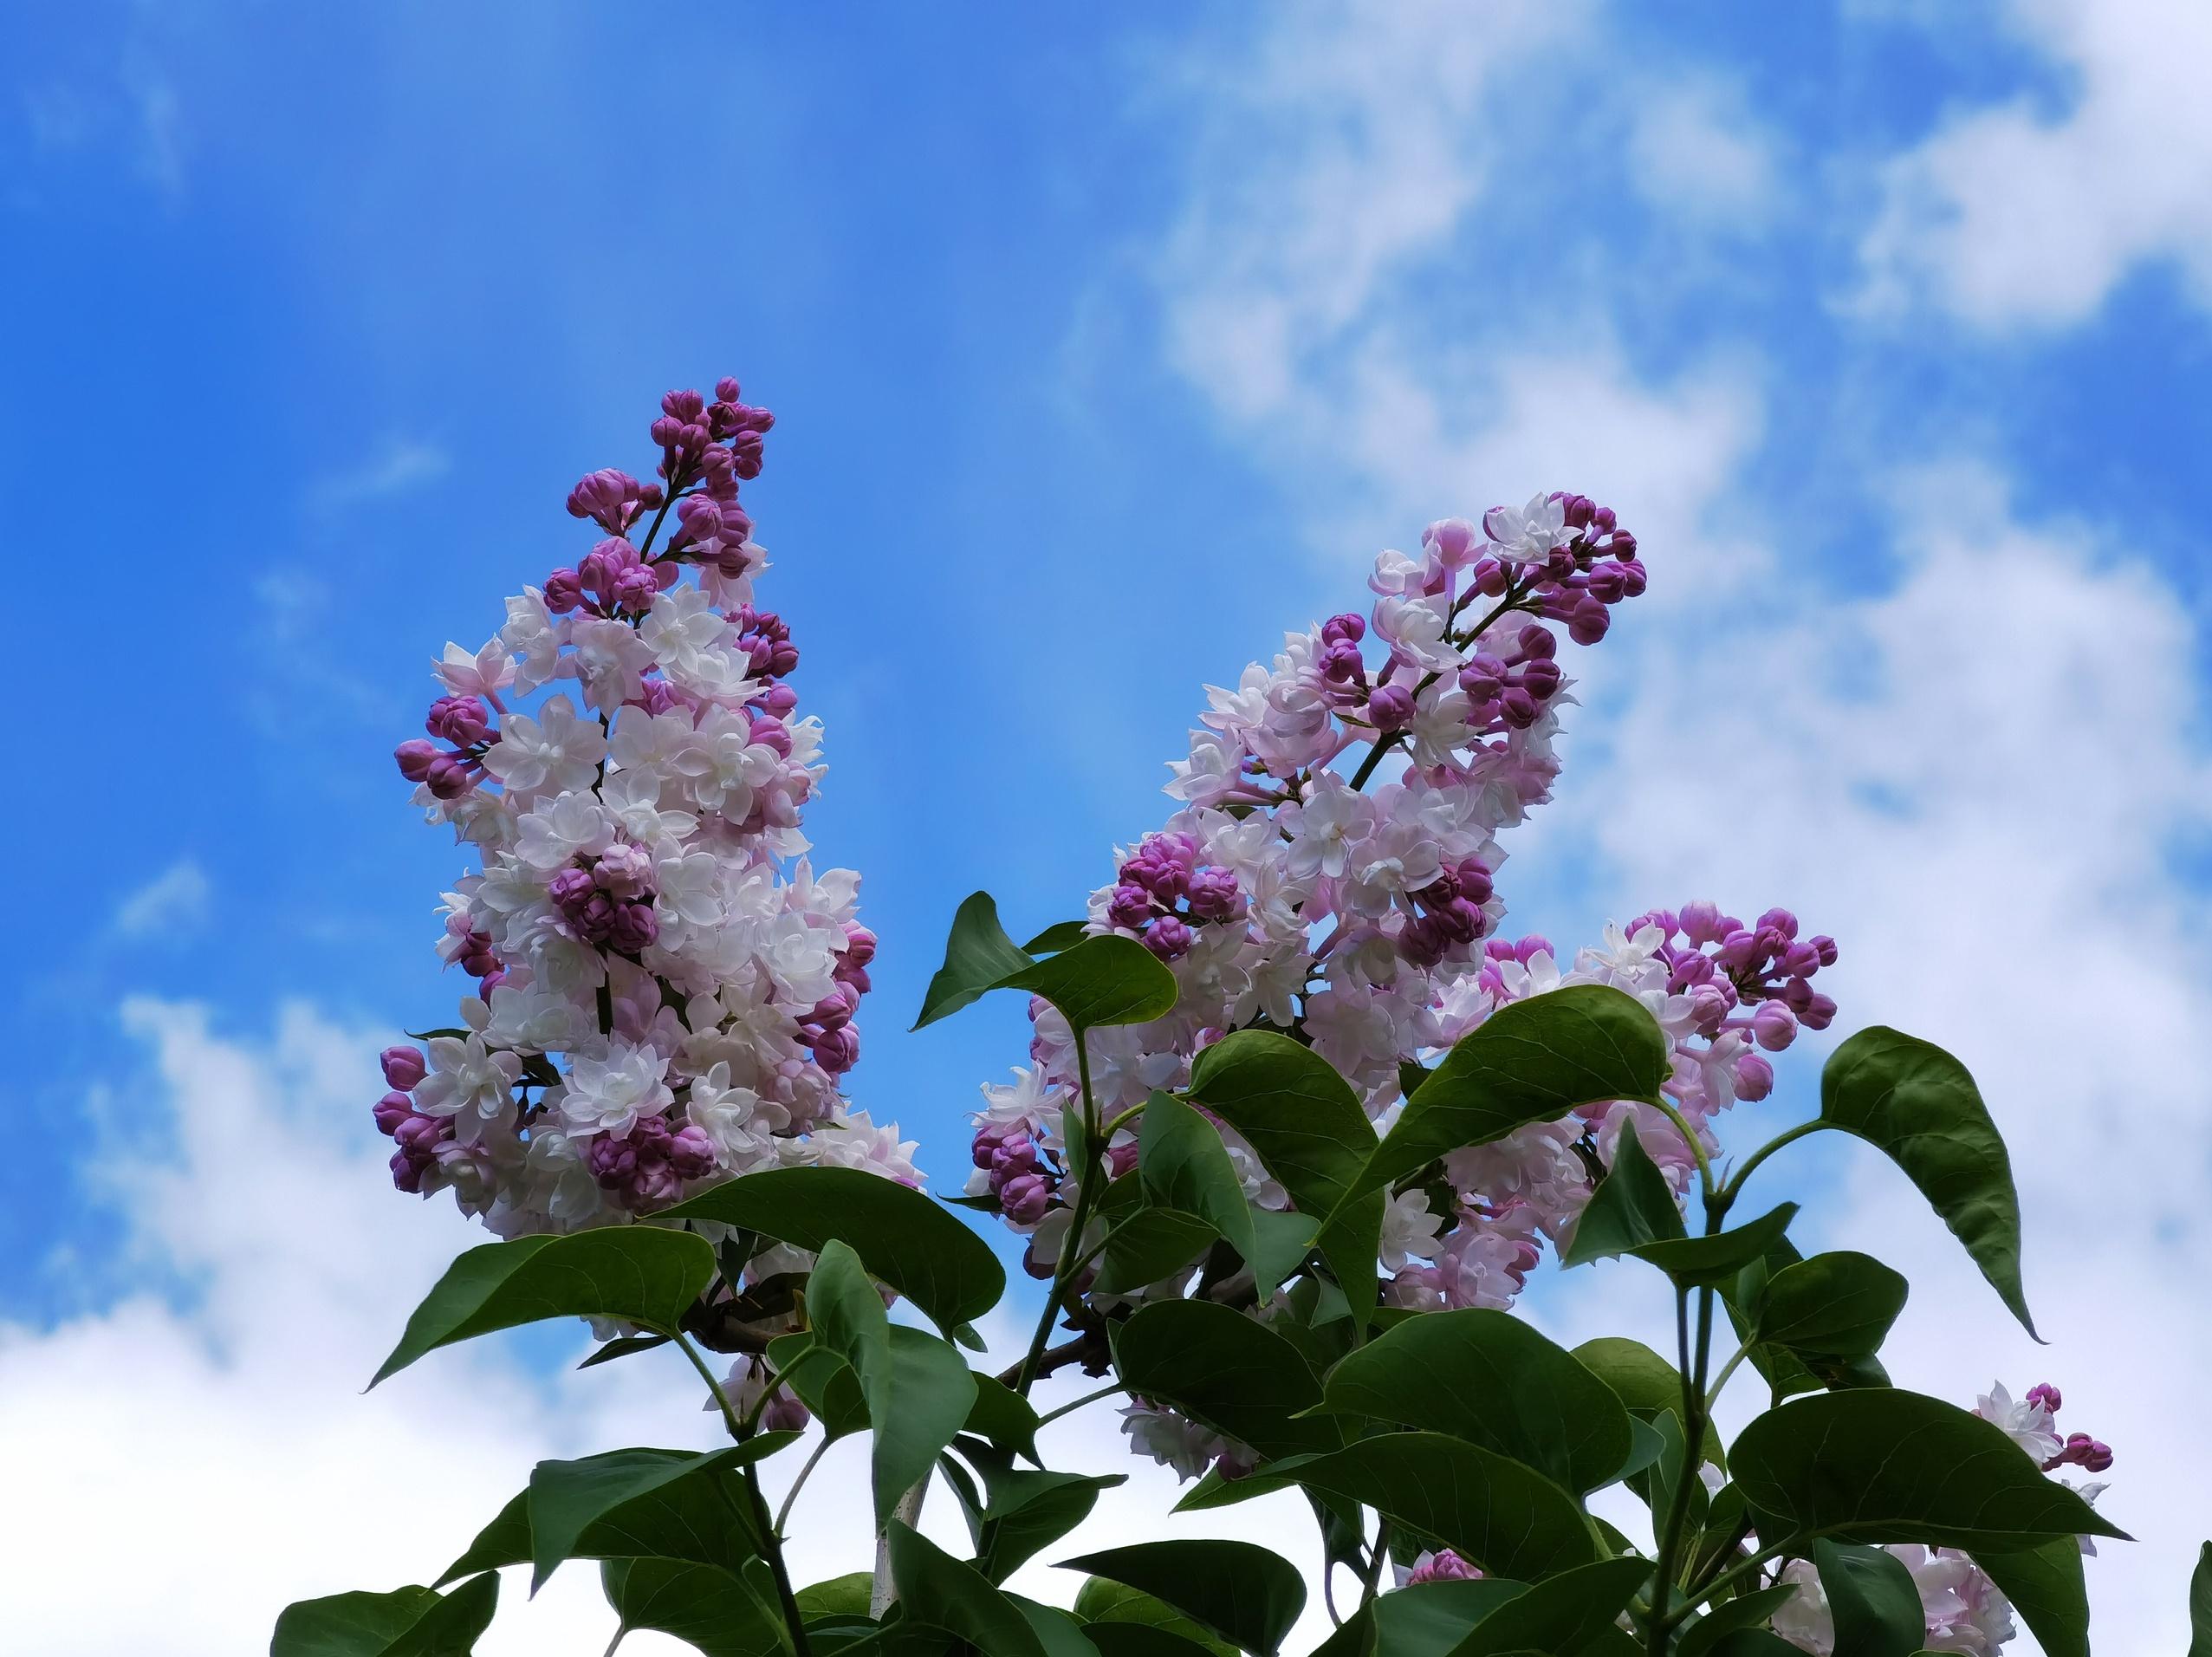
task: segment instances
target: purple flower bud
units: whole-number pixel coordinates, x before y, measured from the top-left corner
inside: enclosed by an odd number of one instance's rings
[[[1322,625],[1321,634],[1324,640],[1332,644],[1340,641],[1356,645],[1364,639],[1367,625],[1363,618],[1356,613],[1344,613],[1332,617]]]
[[[724,403],[734,404],[739,401],[741,394],[740,383],[735,377],[724,376],[717,380],[715,389],[715,395],[717,400]]]
[[[681,421],[695,420],[704,409],[704,400],[696,389],[671,389],[662,395],[661,406],[665,413]]]
[[[594,890],[568,913],[572,925],[586,941],[595,943],[604,940],[613,924],[617,906],[605,893]]]
[[[1499,712],[1508,724],[1516,728],[1526,729],[1534,725],[1541,715],[1541,706],[1534,697],[1526,690],[1515,686],[1505,691],[1499,699]]]
[[[1107,919],[1115,926],[1140,932],[1150,923],[1154,913],[1154,901],[1150,893],[1134,882],[1125,882],[1117,886],[1107,902]]]
[[[1721,984],[1708,983],[1697,985],[1689,992],[1692,1018],[1700,1032],[1709,1036],[1718,1030],[1734,1006],[1734,997]]]
[[[563,568],[554,570],[546,577],[542,589],[544,600],[549,611],[556,614],[564,614],[574,610],[582,601],[583,592],[581,577],[574,568]]]
[[[1439,1581],[1462,1581],[1480,1579],[1482,1575],[1481,1570],[1448,1548],[1434,1552],[1428,1560],[1415,1567],[1407,1578],[1406,1587]]]
[[[1752,1016],[1751,1027],[1754,1038],[1760,1047],[1769,1051],[1780,1051],[1787,1049],[1797,1035],[1797,1020],[1786,1005],[1771,1000],[1760,1003]]]
[[[418,738],[401,743],[394,751],[394,758],[403,777],[410,782],[421,783],[427,780],[432,765],[441,757],[441,751],[431,742]]]
[[[463,758],[451,751],[438,755],[430,764],[424,781],[434,796],[445,800],[456,799],[470,791],[474,783],[471,770]]]
[[[1017,1225],[1034,1225],[1041,1220],[1050,1206],[1053,1192],[1045,1179],[1035,1173],[1026,1173],[1009,1179],[997,1192],[1002,1209],[1007,1218]]]
[[[1833,939],[1826,935],[1817,935],[1807,941],[1818,953],[1820,965],[1833,966],[1838,958],[1838,948]]]
[[[1365,663],[1358,646],[1348,640],[1340,639],[1325,644],[1318,661],[1322,676],[1333,684],[1341,686],[1363,683],[1365,679]]]
[[[860,1053],[860,1038],[858,1030],[849,1023],[832,1030],[824,1031],[813,1043],[815,1061],[824,1071],[834,1075],[848,1072],[857,1062]]]
[[[1569,637],[1577,644],[1586,647],[1594,645],[1603,640],[1609,629],[1611,616],[1605,604],[1595,596],[1586,594],[1577,603],[1568,619]]]
[[[1539,624],[1531,623],[1521,628],[1516,640],[1521,656],[1530,660],[1549,659],[1556,656],[1557,642],[1555,636],[1547,628]]]
[[[2062,1400],[2060,1390],[2049,1383],[2042,1382],[2030,1387],[2026,1394],[2024,1401],[2031,1406],[2039,1406],[2055,1416],[2060,1408]]]
[[[1761,952],[1756,932],[1739,927],[1731,931],[1721,939],[1715,958],[1719,965],[1732,971],[1742,971],[1750,967]]]
[[[1631,532],[1623,530],[1617,530],[1610,536],[1609,549],[1618,559],[1631,559],[1638,549],[1638,541]]]
[[[797,702],[796,692],[788,686],[778,684],[771,686],[756,699],[756,705],[767,712],[780,717],[788,714],[795,708]]]
[[[1539,701],[1546,701],[1557,693],[1564,679],[1563,673],[1555,660],[1549,658],[1539,658],[1528,661],[1520,670],[1518,679],[1521,687]]]
[[[1795,1009],[1800,1020],[1806,1027],[1816,1030],[1824,1030],[1831,1024],[1837,1010],[1837,1004],[1833,998],[1824,994],[1813,992],[1803,1007]]]
[[[1036,1145],[1026,1133],[1015,1133],[1000,1140],[992,1153],[990,1172],[995,1190],[1010,1178],[1038,1171],[1040,1162]]]
[[[410,1091],[419,1084],[426,1074],[426,1062],[422,1050],[411,1045],[393,1045],[384,1049],[379,1056],[381,1069],[388,1086],[403,1093]]]
[[[1771,1063],[1755,1052],[1745,1052],[1736,1058],[1734,1068],[1735,1090],[1738,1098],[1748,1102],[1755,1102],[1767,1098],[1773,1088],[1774,1074]]]
[[[1166,915],[1155,919],[1140,941],[1164,962],[1176,960],[1188,953],[1192,939],[1190,929],[1183,920],[1173,915]]]
[[[671,1169],[681,1179],[694,1180],[707,1178],[716,1172],[717,1166],[713,1143],[703,1129],[696,1124],[687,1124],[671,1137],[667,1154]]]
[[[1367,705],[1369,717],[1378,729],[1386,731],[1402,731],[1412,723],[1417,710],[1412,692],[1400,685],[1391,684],[1379,686],[1371,692]]]
[[[412,1101],[404,1091],[392,1091],[382,1095],[373,1107],[373,1116],[379,1133],[388,1137],[394,1136],[399,1127],[414,1115]]]
[[[1210,867],[1200,870],[1192,877],[1186,903],[1192,915],[1202,920],[1220,922],[1236,919],[1245,908],[1236,874],[1228,867]]]
[[[440,698],[431,705],[425,725],[430,735],[462,748],[478,741],[490,726],[487,710],[478,697],[451,695]]]
[[[1461,668],[1458,677],[1459,687],[1473,700],[1479,704],[1491,703],[1502,692],[1509,671],[1503,660],[1487,653],[1477,653]]]
[[[594,877],[589,872],[573,866],[558,870],[548,881],[548,890],[550,900],[565,912],[574,910],[587,900],[594,892]]]
[[[648,608],[660,588],[656,575],[652,569],[639,565],[624,570],[613,580],[613,597],[618,605],[635,614]]]
[[[567,509],[572,517],[592,518],[611,532],[619,533],[634,518],[636,508],[643,504],[643,491],[638,480],[618,470],[604,469],[587,475],[575,484],[568,497]]]
[[[606,1190],[619,1190],[628,1184],[637,1167],[637,1152],[628,1140],[603,1134],[589,1142],[586,1155],[586,1166],[597,1184]]]
[[[1434,912],[1431,919],[1442,933],[1453,943],[1468,944],[1480,937],[1487,920],[1481,908],[1463,897],[1452,900]]]
[[[633,897],[644,890],[652,875],[652,861],[650,854],[642,847],[626,841],[615,843],[600,854],[591,873],[591,880],[600,887],[619,897]]]
[[[1678,922],[1688,942],[1700,947],[1717,941],[1723,934],[1721,926],[1721,913],[1716,904],[1706,900],[1696,900],[1683,906],[1678,913]]]
[[[618,906],[608,926],[607,938],[611,947],[619,953],[635,955],[658,941],[658,919],[651,904],[633,901]]]

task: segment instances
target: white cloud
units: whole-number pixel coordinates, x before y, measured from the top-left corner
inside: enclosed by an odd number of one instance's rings
[[[344,466],[317,476],[307,484],[306,497],[312,509],[326,515],[398,496],[442,478],[451,470],[451,456],[443,446],[416,438],[395,434]]]
[[[172,936],[198,928],[208,917],[212,893],[211,881],[196,860],[182,858],[126,895],[118,904],[112,921],[116,933],[126,938],[139,939],[159,935]]]
[[[1263,134],[1250,151],[1204,151],[1164,279],[1171,356],[1298,497],[1353,502],[1314,513],[1316,537],[1370,548],[1480,496],[1570,485],[1612,502],[1644,543],[1655,583],[1600,651],[1576,653],[1587,705],[1573,714],[1559,803],[1515,850],[1506,894],[1527,911],[1596,880],[1618,915],[1709,894],[1749,913],[1781,902],[1842,940],[1843,1029],[1889,1021],[1945,1043],[1975,1069],[2011,1144],[2026,1213],[2030,1296],[2053,1347],[2032,1346],[1896,1171],[1840,1140],[1816,1139],[1786,1166],[1846,1169],[1840,1188],[1801,1223],[1808,1238],[1866,1248],[1910,1270],[1916,1295],[1888,1355],[1901,1381],[1966,1403],[1995,1378],[2061,1386],[2067,1426],[2096,1433],[2120,1452],[2106,1509],[2144,1540],[2106,1547],[2088,1574],[2102,1647],[2178,1650],[2212,1433],[2196,1396],[2212,1351],[2199,1306],[2212,1244],[2201,1210],[2212,1162],[2212,1006],[2194,958],[2212,913],[2169,854],[2212,814],[2195,621],[2173,587],[2098,524],[2018,523],[1997,471],[1960,462],[1868,480],[1866,457],[1900,460],[1876,426],[1850,432],[1808,494],[1865,508],[1882,530],[1843,548],[1787,530],[1790,500],[1758,501],[1742,481],[1761,439],[1765,375],[1753,341],[1654,381],[1614,342],[1637,268],[1557,298],[1489,282],[1457,226],[1525,212],[1536,183],[1492,165],[1510,100],[1428,95],[1405,23],[1372,49],[1298,11],[1278,26],[1221,116]],[[2131,261],[2198,247],[2203,193],[2177,203],[2178,179],[2203,172],[2189,42],[2212,20],[2123,6],[2020,5],[2014,16],[2084,69],[2077,113],[2046,128],[2020,112],[1966,121],[1894,171],[1891,214],[1869,258],[1979,316],[2062,316],[2095,303]],[[1548,1287],[1537,1314],[1575,1338],[1649,1318],[1633,1277],[1613,1272]],[[1272,67],[1302,52],[1345,110]],[[1330,258],[1332,218],[1356,213],[1341,260]],[[1938,211],[1900,218],[1910,191],[1932,192]],[[1807,1084],[1820,1055],[1807,1050],[1788,1066]]]
[[[125,1256],[122,1282],[187,1285],[183,1309],[142,1290],[49,1329],[0,1323],[0,1456],[19,1498],[0,1504],[0,1556],[8,1559],[10,1647],[49,1657],[226,1657],[263,1647],[277,1612],[292,1599],[432,1578],[526,1478],[535,1460],[637,1444],[706,1446],[717,1435],[688,1369],[661,1354],[551,1378],[490,1343],[438,1352],[366,1396],[360,1389],[451,1256],[485,1238],[440,1202],[423,1205],[392,1192],[365,1115],[377,1036],[340,1027],[302,1004],[284,1008],[265,1042],[218,1033],[198,1006],[138,1000],[125,1009],[128,1030],[152,1049],[151,1082],[132,1090],[131,1141],[107,1143],[97,1158]],[[1191,1520],[1163,1519],[1172,1481],[1123,1452],[1112,1405],[1101,1403],[1054,1425],[1046,1439],[1056,1465],[1134,1474],[1128,1491],[1018,1578],[1019,1589],[1065,1604],[1080,1580],[1049,1561],[1162,1532],[1264,1537],[1311,1523],[1293,1496]],[[485,1657],[598,1657],[613,1628],[590,1564],[569,1564],[533,1602],[511,1571]],[[801,1583],[870,1564],[864,1443],[834,1448],[801,1496],[794,1520],[793,1571]],[[946,1546],[967,1550],[954,1504],[938,1491],[923,1525]],[[624,1645],[640,1657],[691,1648],[642,1634]],[[996,1348],[1020,1343],[1003,1311],[985,1324]],[[796,1450],[769,1465],[771,1500],[800,1459]],[[1074,1375],[1048,1383],[1045,1397],[1072,1396],[1093,1384]]]
[[[2212,57],[2212,9],[2170,0],[2013,0],[2002,11],[2008,28],[2047,61],[2064,85],[2059,111],[2028,94],[1950,114],[1924,141],[1887,162],[1879,179],[1884,207],[1862,244],[1867,307],[1891,311],[1925,298],[1956,315],[1988,327],[2062,325],[2086,318],[2138,266],[2164,263],[2179,269],[2199,304],[2212,304],[2212,195],[2203,185],[2212,165],[2212,102],[2203,96],[2202,68]]]
[[[1776,136],[1753,112],[1741,88],[1716,78],[1657,76],[1627,91],[1631,107],[1628,155],[1630,179],[1648,204],[1663,211],[1738,232],[1756,230],[1768,221],[1776,205]]]

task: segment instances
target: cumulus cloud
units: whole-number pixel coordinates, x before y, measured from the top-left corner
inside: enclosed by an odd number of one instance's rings
[[[126,939],[142,939],[159,935],[171,936],[196,928],[206,919],[212,894],[211,880],[196,861],[186,857],[174,863],[127,894],[118,903],[112,920],[115,932]]]
[[[360,1390],[450,1257],[485,1238],[440,1203],[419,1205],[392,1192],[361,1101],[378,1039],[299,1004],[282,1009],[266,1036],[225,1033],[197,1005],[139,999],[124,1015],[151,1067],[94,1165],[107,1169],[99,1195],[124,1293],[48,1328],[0,1322],[0,1455],[22,1499],[0,1504],[0,1554],[8,1559],[10,1647],[49,1657],[228,1657],[263,1647],[278,1610],[295,1598],[434,1578],[545,1457],[574,1457],[632,1443],[704,1448],[717,1436],[696,1382],[677,1360],[652,1354],[585,1372],[549,1373],[536,1346],[482,1342],[436,1354],[365,1396]],[[1162,1522],[1169,1481],[1122,1452],[1111,1405],[1099,1404],[1053,1425],[1044,1442],[1054,1465],[1136,1473],[1136,1501],[1110,1506],[1015,1581],[1020,1590],[1065,1604],[1080,1580],[1049,1560],[1161,1533],[1263,1536],[1310,1522],[1291,1497],[1229,1512]],[[533,1602],[510,1571],[485,1657],[599,1657],[613,1630],[593,1566],[566,1566]],[[800,1498],[791,1563],[801,1583],[866,1566],[871,1550],[864,1444],[836,1446]],[[964,1553],[964,1536],[953,1504],[937,1491],[922,1528]],[[1024,1333],[1000,1313],[984,1333],[1009,1355]],[[691,1647],[640,1634],[623,1646],[640,1657]],[[769,1465],[771,1500],[799,1461],[796,1449]],[[1046,1395],[1070,1396],[1091,1384],[1070,1376]]]
[[[1612,502],[1644,541],[1655,584],[1601,651],[1585,653],[1561,795],[1506,888],[1521,919],[1597,900],[1618,917],[1707,894],[1748,913],[1781,902],[1843,941],[1843,1030],[1887,1021],[1944,1043],[1975,1070],[2012,1147],[2026,1215],[2030,1293],[2052,1348],[2032,1345],[1903,1178],[1874,1153],[1817,1139],[1777,1173],[1844,1171],[1801,1227],[1812,1242],[1864,1248],[1910,1269],[1916,1292],[1888,1355],[1901,1382],[1966,1403],[1995,1380],[2060,1384],[2069,1426],[2096,1433],[2121,1452],[2107,1509],[2143,1540],[2105,1548],[2089,1572],[2102,1643],[2121,1650],[2177,1650],[2212,1440],[2193,1395],[2212,1349],[2196,1305],[2212,1244],[2202,1212],[2212,1128],[2208,999],[2192,948],[2212,914],[2172,854],[2212,808],[2195,620],[2170,581],[2099,524],[2019,520],[1998,458],[1889,455],[1872,477],[1820,471],[1816,488],[1876,527],[1848,546],[1774,535],[1745,479],[1764,458],[1767,372],[1750,339],[1651,372],[1616,343],[1637,273],[1576,288],[1572,307],[1490,276],[1468,224],[1513,221],[1533,186],[1493,160],[1511,106],[1422,94],[1411,12],[1370,52],[1309,8],[1287,15],[1237,97],[1267,96],[1278,58],[1312,52],[1351,109],[1310,120],[1312,89],[1292,79],[1272,95],[1298,139],[1227,167],[1203,151],[1164,286],[1171,357],[1294,491],[1346,493],[1361,505],[1318,533],[1369,547],[1484,492],[1569,484]],[[1889,213],[1866,244],[1871,269],[1980,317],[2060,321],[2085,313],[2137,260],[2202,257],[2202,146],[2184,36],[2212,25],[2152,6],[2023,3],[2014,20],[2082,74],[2071,114],[1969,114],[1891,170]],[[1562,1336],[1651,1330],[1650,1284],[1619,1269],[1547,1284],[1534,1308]],[[1667,122],[1683,166],[1725,120],[1693,71]],[[1341,262],[1327,257],[1334,203],[1370,203]],[[1878,403],[1848,441],[1853,462],[1886,453]],[[1355,97],[1368,75],[1395,77],[1402,99]],[[1785,1063],[1809,1088],[1819,1042]],[[1473,53],[1513,49],[1511,28]],[[1664,167],[1643,182],[1673,196]]]
[[[2064,325],[2086,318],[2138,266],[2164,263],[2179,270],[2199,304],[2212,304],[2212,196],[2202,182],[2212,167],[2212,107],[2202,94],[2202,68],[2212,54],[2212,10],[2165,0],[2010,0],[2001,13],[2009,31],[2042,57],[2062,88],[2054,100],[2025,88],[2005,100],[1950,112],[1924,140],[1888,160],[1879,179],[1883,209],[1862,242],[1865,306],[1896,311],[1923,301],[1987,328]],[[1930,27],[1956,29],[1960,19],[1947,12]]]

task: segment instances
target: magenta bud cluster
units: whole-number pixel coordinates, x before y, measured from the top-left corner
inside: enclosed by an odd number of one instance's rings
[[[676,1124],[665,1114],[640,1116],[623,1135],[604,1134],[588,1141],[585,1163],[594,1180],[620,1205],[635,1212],[648,1212],[681,1199],[685,1181],[704,1179],[717,1171],[714,1147],[704,1131],[694,1124]]]
[[[1061,1175],[1048,1162],[1025,1127],[987,1124],[976,1133],[971,1144],[972,1164],[988,1176],[989,1193],[998,1201],[1002,1213],[1017,1225],[1032,1225],[1042,1219],[1053,1202]]]
[[[1580,494],[1562,491],[1548,497],[1566,532],[1551,544],[1540,562],[1515,562],[1495,555],[1476,558],[1470,572],[1476,591],[1502,596],[1516,579],[1528,586],[1534,608],[1543,615],[1566,624],[1572,640],[1585,647],[1600,641],[1610,628],[1612,607],[1645,592],[1648,572],[1636,556],[1638,543],[1633,534],[1618,525],[1614,511]],[[1494,508],[1484,517],[1483,531],[1494,543],[1514,543],[1516,516],[1505,508]],[[1431,527],[1431,536],[1467,533],[1467,527],[1454,521]]]
[[[1398,934],[1398,951],[1411,963],[1424,969],[1437,965],[1454,952],[1480,940],[1490,920],[1483,907],[1495,894],[1491,870],[1477,858],[1469,857],[1443,866],[1436,880],[1410,894],[1417,912]]]
[[[1119,880],[1106,899],[1106,917],[1114,927],[1132,932],[1162,960],[1177,960],[1190,951],[1197,926],[1240,921],[1246,913],[1247,901],[1233,869],[1203,862],[1198,841],[1185,833],[1157,833],[1148,835],[1119,868]]]

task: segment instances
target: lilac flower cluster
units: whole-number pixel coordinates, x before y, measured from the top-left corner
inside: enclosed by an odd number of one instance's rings
[[[477,651],[447,646],[423,738],[401,744],[395,757],[430,821],[451,823],[483,864],[446,894],[441,954],[477,979],[457,1026],[386,1052],[376,1125],[394,1140],[394,1182],[406,1191],[447,1191],[502,1236],[573,1229],[645,1215],[731,1174],[796,1162],[834,1161],[916,1180],[908,1146],[847,1104],[840,1083],[860,1056],[857,1015],[876,940],[855,919],[856,874],[812,869],[800,815],[823,775],[819,722],[796,715],[797,647],[782,618],[756,605],[754,584],[767,563],[739,491],[760,473],[773,417],[723,379],[713,393],[669,392],[649,430],[660,458],[651,482],[608,468],[585,476],[568,494],[568,512],[601,533],[581,556],[507,601],[505,625]]]

